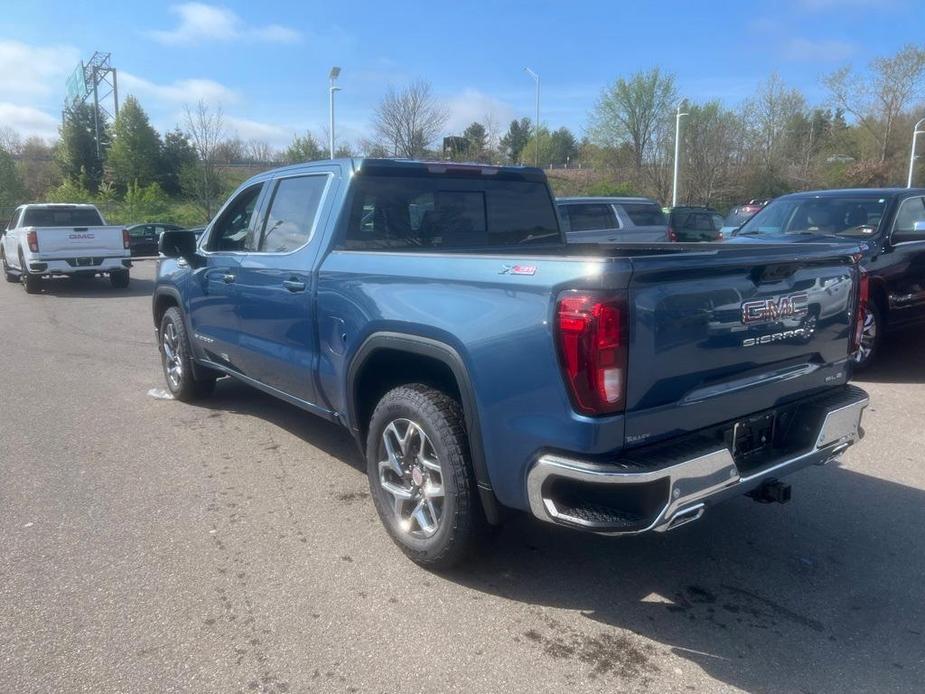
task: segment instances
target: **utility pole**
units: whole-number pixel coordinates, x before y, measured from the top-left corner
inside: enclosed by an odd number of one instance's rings
[[[340,67],[335,66],[331,68],[329,75],[330,84],[329,89],[329,149],[330,159],[335,159],[335,126],[334,103],[334,95],[336,91],[340,91],[340,88],[336,86],[336,81],[341,71]]]
[[[925,126],[925,117],[916,123],[914,127],[909,166],[907,182],[907,188],[911,188],[912,186],[914,166],[916,151],[917,136],[920,134],[925,133],[925,130],[919,129]]]
[[[672,207],[677,207],[678,187],[679,162],[680,142],[680,119],[684,116],[690,115],[687,113],[682,113],[681,109],[686,99],[681,99],[677,105],[676,114],[676,125],[674,149],[673,177],[672,196]]]
[[[538,74],[528,67],[525,67],[525,72],[531,76],[534,80],[536,85],[535,106],[535,124],[534,128],[535,152],[534,163],[537,168],[538,166],[539,129],[540,121],[540,78]]]

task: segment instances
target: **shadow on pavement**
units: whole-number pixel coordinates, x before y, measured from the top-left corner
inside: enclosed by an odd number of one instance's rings
[[[925,332],[925,328],[919,327],[899,330],[884,337],[881,348],[881,352],[869,369],[855,375],[854,380],[859,382],[898,383],[925,383]]]
[[[119,298],[143,296],[152,296],[155,284],[153,280],[149,279],[132,277],[128,288],[122,289],[113,288],[108,277],[83,278],[77,277],[54,277],[43,279],[41,285],[42,294],[59,298]]]
[[[196,406],[258,417],[280,427],[314,447],[350,465],[365,475],[367,466],[352,437],[343,427],[313,415],[232,378],[223,378],[218,381],[213,396],[197,402]]]
[[[794,501],[786,506],[757,504],[743,497],[712,509],[702,520],[670,533],[626,538],[607,538],[570,531],[515,513],[482,554],[442,577],[473,591],[535,607],[544,624],[510,636],[536,649],[536,657],[573,660],[591,678],[620,678],[627,686],[642,685],[666,666],[665,651],[689,661],[720,682],[748,691],[825,692],[862,691],[921,691],[925,661],[925,492],[832,465],[804,470],[788,478],[794,485]],[[221,380],[214,396],[200,406],[261,417],[365,473],[363,459],[347,431],[233,380]],[[582,617],[566,621],[544,608],[578,612]],[[643,636],[657,644],[652,649],[613,627]],[[878,368],[889,374],[889,357]]]

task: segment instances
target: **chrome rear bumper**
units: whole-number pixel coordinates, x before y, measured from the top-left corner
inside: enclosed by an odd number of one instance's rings
[[[851,385],[844,392],[807,404],[804,410],[816,425],[809,433],[809,445],[770,461],[757,468],[741,469],[728,446],[718,442],[698,442],[655,462],[651,469],[642,467],[638,461],[617,460],[612,463],[596,463],[553,454],[542,455],[527,474],[527,490],[531,512],[542,520],[601,533],[620,535],[669,530],[701,517],[708,506],[728,497],[749,492],[768,480],[776,479],[809,465],[826,463],[836,458],[864,435],[860,425],[862,413],[869,401],[867,393]],[[583,493],[588,496],[604,497],[605,503],[581,501]],[[633,497],[649,498],[648,509],[640,509]],[[622,501],[606,502],[610,491],[621,497]],[[636,507],[627,512],[627,505]]]

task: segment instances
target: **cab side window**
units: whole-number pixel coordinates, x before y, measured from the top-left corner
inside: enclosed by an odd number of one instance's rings
[[[21,214],[22,210],[20,209],[16,209],[13,214],[7,226],[7,229],[14,229],[18,224],[18,220]]]
[[[920,234],[923,240],[925,240],[925,232],[915,230],[915,222],[925,223],[925,198],[919,197],[913,197],[903,201],[897,213],[893,231],[895,233],[907,235],[912,234]]]
[[[248,187],[239,193],[225,209],[219,219],[213,224],[206,247],[206,251],[217,252],[239,252],[256,250],[254,216],[263,183]]]

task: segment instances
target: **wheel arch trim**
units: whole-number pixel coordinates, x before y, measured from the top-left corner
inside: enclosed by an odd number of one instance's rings
[[[368,360],[378,352],[388,350],[429,357],[442,363],[450,369],[459,390],[467,432],[473,469],[484,511],[489,522],[495,524],[500,523],[500,505],[493,491],[485,459],[481,430],[475,394],[466,364],[458,350],[446,343],[435,339],[412,334],[385,331],[370,334],[355,352],[347,370],[346,392],[349,427],[365,454],[365,442],[360,440],[360,428],[358,419],[356,389],[358,378]]]

